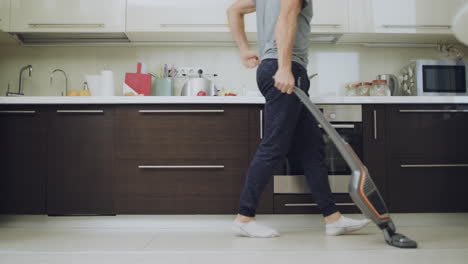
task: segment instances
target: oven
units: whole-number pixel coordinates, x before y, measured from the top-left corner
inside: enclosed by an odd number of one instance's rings
[[[275,213],[319,213],[317,205],[313,199],[304,176],[304,172],[300,161],[287,157],[282,170],[283,174],[274,175],[274,193]],[[339,133],[345,141],[349,143],[359,157],[363,158],[363,138],[362,105],[318,105],[327,119]],[[326,133],[323,134],[325,145],[325,160],[328,170],[328,174],[331,190],[334,195],[340,210],[345,213],[352,213],[359,212],[357,208],[349,196],[348,190],[348,186],[351,176],[351,172],[345,161],[332,142]]]

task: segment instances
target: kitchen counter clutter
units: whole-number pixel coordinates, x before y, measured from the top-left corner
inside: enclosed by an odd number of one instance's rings
[[[16,105],[23,104],[111,104],[265,104],[264,97],[245,97],[241,96],[211,97],[155,96],[142,97],[126,96],[92,97],[46,97],[39,96],[37,97],[0,97],[0,104],[12,104]],[[329,97],[312,97],[311,100],[317,104],[468,104],[468,96],[408,96],[400,97],[396,96],[388,97],[357,97],[331,96]]]

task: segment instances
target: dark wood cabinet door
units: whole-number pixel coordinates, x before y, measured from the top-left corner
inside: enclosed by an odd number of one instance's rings
[[[45,214],[45,187],[46,182],[45,175],[46,168],[45,164],[46,148],[46,116],[43,110],[36,106],[11,106],[5,105],[0,107],[0,213],[7,214]]]
[[[248,154],[248,150],[245,146],[248,139],[248,108],[240,105],[147,105],[145,106],[118,106],[116,117],[116,154],[119,159],[150,159],[183,158],[190,159],[202,157],[211,158],[221,157],[232,158],[244,157]]]
[[[116,212],[121,214],[237,214],[239,197],[242,185],[241,177],[246,167],[246,157],[242,159],[211,159],[201,158],[197,160],[160,160],[156,162],[152,160],[121,160],[116,163]],[[159,167],[162,163],[166,167]]]
[[[321,214],[322,212],[318,207],[314,200],[313,196],[310,194],[274,194],[274,210],[275,214]],[[338,210],[342,213],[360,213],[359,209],[352,200],[349,194],[334,194],[335,199]]]
[[[61,107],[50,107],[50,120],[48,140],[49,145],[48,158],[47,211],[48,215],[80,215],[113,214],[113,179],[112,175],[113,169],[113,111],[112,107],[92,106],[76,106],[68,105]]]
[[[468,212],[468,205],[466,197],[467,193],[466,189],[468,185],[468,162],[466,158],[460,158],[457,160],[442,160],[438,158],[395,158],[391,160],[389,174],[389,189],[392,191],[389,193],[390,201],[390,208],[391,212],[403,213],[430,212]]]
[[[389,106],[388,115],[388,131],[391,144],[389,144],[388,149],[392,157],[425,157],[430,158],[453,159],[460,157],[468,157],[468,137],[466,136],[468,129],[468,105],[395,105]]]
[[[243,105],[148,105],[144,106],[118,106],[116,113],[116,144],[116,213],[141,214],[232,214],[238,211],[239,199],[248,164],[250,131],[249,121],[250,117],[249,106]],[[222,168],[193,168],[193,166],[225,166]],[[160,166],[170,166],[165,168]]]
[[[389,203],[388,199],[387,173],[387,134],[386,105],[363,105],[363,161],[366,167],[367,167],[372,178],[379,190],[386,203]]]

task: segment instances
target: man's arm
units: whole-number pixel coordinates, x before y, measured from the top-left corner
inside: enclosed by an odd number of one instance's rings
[[[237,0],[228,8],[227,13],[230,29],[234,39],[239,47],[243,64],[249,68],[253,68],[258,65],[259,59],[255,52],[249,50],[248,43],[245,31],[244,15],[250,13],[255,12],[256,9],[253,0]]]
[[[285,93],[291,94],[293,91],[295,81],[291,70],[292,66],[292,49],[294,42],[297,29],[297,17],[301,11],[304,0],[281,0],[281,9],[275,29],[275,37],[278,49],[278,70],[274,77],[275,81],[275,87]]]

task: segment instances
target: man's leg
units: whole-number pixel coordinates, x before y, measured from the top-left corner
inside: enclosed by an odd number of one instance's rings
[[[258,148],[249,168],[245,184],[241,194],[239,216],[236,221],[246,223],[253,219],[260,197],[271,177],[275,168],[288,152],[295,132],[296,124],[300,114],[301,104],[298,98],[294,95],[288,95],[282,93],[274,87],[274,81],[272,77],[277,70],[277,60],[264,60],[260,66],[257,75],[259,87],[266,99],[265,110],[265,125],[264,138]],[[296,79],[299,74],[295,69],[298,67],[293,67],[293,72]],[[249,236],[258,236],[254,234],[246,234]]]
[[[367,225],[370,221],[366,219],[362,220],[355,220],[342,216],[335,204],[335,200],[331,191],[328,176],[328,171],[324,159],[324,145],[323,134],[317,122],[310,112],[304,106],[300,114],[296,129],[296,131],[289,155],[294,161],[301,160],[307,182],[317,204],[325,218],[326,228],[327,235],[338,235],[350,233],[359,230]]]

